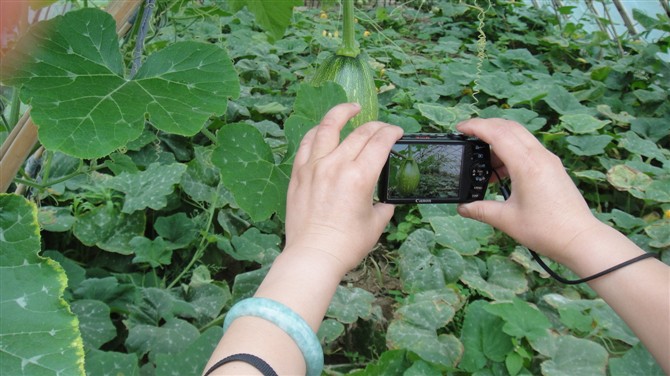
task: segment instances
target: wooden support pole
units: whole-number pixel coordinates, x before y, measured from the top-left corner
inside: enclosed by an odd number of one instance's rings
[[[622,19],[632,38],[638,39],[638,34],[630,17],[629,16],[627,11],[623,5],[620,0],[613,0],[613,4],[614,4]]]

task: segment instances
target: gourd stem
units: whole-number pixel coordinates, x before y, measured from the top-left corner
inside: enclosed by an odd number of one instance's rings
[[[343,44],[337,52],[337,55],[353,57],[357,57],[360,52],[359,48],[356,46],[355,37],[354,8],[353,0],[343,0]]]

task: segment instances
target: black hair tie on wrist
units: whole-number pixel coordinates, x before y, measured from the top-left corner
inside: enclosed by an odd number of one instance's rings
[[[215,370],[225,364],[230,362],[237,361],[241,361],[247,363],[251,365],[261,372],[263,376],[278,376],[276,372],[272,368],[269,364],[262,359],[254,355],[245,353],[240,353],[238,354],[231,355],[217,362],[210,368],[205,372],[204,376],[208,376]]]

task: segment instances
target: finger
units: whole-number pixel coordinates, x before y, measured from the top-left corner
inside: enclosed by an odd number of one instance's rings
[[[383,203],[376,203],[373,207],[373,213],[374,217],[373,222],[373,230],[381,233],[385,228],[391,219],[394,213],[395,205]]]
[[[309,159],[311,152],[315,136],[317,131],[317,127],[312,127],[305,135],[301,141],[300,145],[294,159],[292,171],[292,179],[295,175],[297,170],[306,163]]]
[[[329,110],[317,127],[316,133],[311,152],[310,158],[313,160],[320,159],[334,150],[339,144],[341,130],[351,118],[357,114],[360,110],[360,106],[356,103],[345,103],[336,106]]]
[[[365,146],[360,152],[355,161],[358,164],[362,167],[376,172],[375,179],[378,179],[382,169],[387,160],[392,148],[396,141],[402,137],[404,131],[399,127],[390,125],[386,125],[376,131],[374,135],[370,138]]]
[[[354,160],[364,148],[368,142],[380,128],[389,125],[381,122],[373,121],[364,124],[357,128],[345,138],[337,148],[335,153],[349,160]]]
[[[458,204],[457,209],[458,213],[463,217],[472,219],[489,224],[501,230],[501,225],[504,225],[505,221],[504,216],[503,217],[505,202],[489,201],[476,201],[464,204]]]
[[[521,125],[515,122],[502,119],[472,119],[457,125],[458,130],[466,134],[473,135],[488,143],[489,144],[499,160],[509,167],[510,163],[526,160],[530,151],[543,147],[528,130]]]

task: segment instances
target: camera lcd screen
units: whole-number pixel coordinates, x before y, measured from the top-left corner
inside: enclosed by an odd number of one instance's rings
[[[388,185],[388,199],[413,199],[444,200],[455,199],[459,197],[460,188],[460,178],[463,166],[464,144],[417,143],[407,144],[396,143],[389,158]]]

